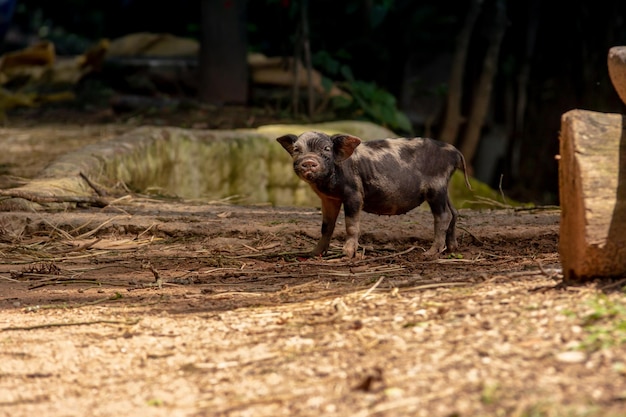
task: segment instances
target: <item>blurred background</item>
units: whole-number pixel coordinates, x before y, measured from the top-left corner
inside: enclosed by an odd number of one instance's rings
[[[519,1],[511,0],[159,0],[0,0],[0,110],[6,113],[5,125],[11,123],[11,114],[40,114],[46,106],[67,106],[86,113],[110,109],[110,118],[140,109],[176,108],[180,113],[191,108],[234,109],[240,113],[259,108],[267,120],[315,121],[351,118],[372,120],[402,135],[428,136],[455,144],[466,156],[474,176],[515,199],[540,204],[558,204],[557,154],[561,114],[575,108],[626,114],[626,109],[610,83],[606,64],[609,47],[626,44],[626,0]]]

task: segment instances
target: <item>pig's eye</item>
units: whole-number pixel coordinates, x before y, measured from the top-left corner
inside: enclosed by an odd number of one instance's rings
[[[293,146],[293,152],[299,152],[300,150],[299,146]]]
[[[330,146],[325,146],[324,149],[324,151],[328,152],[332,151],[331,150]]]

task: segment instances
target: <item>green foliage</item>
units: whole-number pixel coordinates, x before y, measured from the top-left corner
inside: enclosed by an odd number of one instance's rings
[[[370,28],[375,28],[381,25],[392,8],[394,4],[394,0],[374,0],[370,2],[368,19]],[[346,3],[345,12],[347,16],[355,15],[363,5],[362,0],[353,0]]]
[[[394,131],[401,132],[412,133],[412,126],[407,116],[398,109],[395,97],[387,91],[377,86],[375,83],[355,80],[354,81],[344,82],[340,86],[351,94],[352,100],[348,101],[341,97],[337,98],[334,103],[337,109],[344,109],[355,115],[360,116],[389,128]]]
[[[492,405],[498,402],[499,396],[500,398],[502,387],[497,383],[492,383],[488,384],[484,384],[480,397],[481,402],[486,405]]]
[[[407,116],[397,108],[396,98],[390,93],[372,82],[368,82],[355,79],[351,68],[336,59],[327,51],[321,51],[316,53],[313,59],[314,66],[321,69],[325,73],[332,77],[342,77],[345,81],[340,83],[339,87],[350,94],[350,97],[340,96],[334,97],[332,102],[333,110],[343,116],[362,118],[379,124],[399,133],[413,134],[413,129]],[[329,91],[333,84],[330,78],[323,77],[322,84]]]
[[[586,350],[596,350],[621,345],[626,343],[626,300],[622,299],[613,300],[605,295],[601,295],[589,302],[590,312],[581,317],[583,327],[587,333],[579,348]]]
[[[153,407],[161,407],[164,405],[164,401],[162,399],[156,398],[152,398],[146,401],[147,405]]]

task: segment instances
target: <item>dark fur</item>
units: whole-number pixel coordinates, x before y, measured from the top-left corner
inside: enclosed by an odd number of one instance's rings
[[[384,215],[404,214],[426,201],[430,206],[434,219],[435,235],[432,247],[426,252],[426,256],[433,256],[447,249],[452,252],[458,248],[455,231],[457,214],[448,197],[448,183],[455,169],[466,171],[465,161],[461,153],[451,145],[430,139],[419,138],[405,139],[385,139],[363,142],[354,136],[339,134],[331,137],[319,132],[306,132],[299,136],[285,135],[276,140],[292,155],[296,174],[310,185],[322,201],[322,235],[312,254],[317,255],[324,253],[328,248],[340,209],[343,203],[346,222],[346,241],[343,252],[349,257],[354,257],[358,246],[360,211]],[[465,174],[466,185],[470,188],[468,180]]]

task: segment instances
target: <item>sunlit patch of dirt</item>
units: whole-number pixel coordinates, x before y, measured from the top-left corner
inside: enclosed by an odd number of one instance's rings
[[[343,218],[329,254],[319,259],[302,256],[315,245],[321,221],[319,210],[305,209],[191,204],[135,199],[122,206],[57,213],[4,213],[0,219],[0,364],[0,415],[222,415],[237,416],[316,415],[356,416],[413,415],[618,415],[624,408],[626,385],[623,345],[593,351],[575,350],[586,336],[580,320],[607,283],[599,282],[578,286],[563,286],[557,250],[559,211],[462,211],[459,226],[460,252],[425,261],[421,255],[432,239],[432,216],[426,209],[395,217],[363,216],[363,259],[349,262],[341,257]],[[624,298],[622,293],[609,292],[609,297]]]
[[[363,215],[360,260],[348,261],[342,258],[343,216],[326,257],[306,258],[320,234],[321,213],[312,208],[238,206],[150,200],[133,196],[103,209],[75,209],[64,212],[0,212],[0,416],[361,416],[623,416],[626,412],[626,331],[619,326],[626,320],[625,280],[563,283],[558,253],[559,210],[460,210],[459,252],[428,261],[421,256],[432,240],[432,215],[424,208],[399,217]],[[94,116],[112,124],[34,125],[33,118],[9,118],[10,129],[0,129],[0,143],[12,145],[0,155],[0,189],[18,185],[63,152],[117,135],[142,123],[159,124],[159,119],[123,119],[107,114]],[[263,122],[263,115],[239,109],[219,115],[196,113],[162,121],[168,125],[228,128]],[[62,114],[46,118],[44,112],[35,122],[63,121]]]

